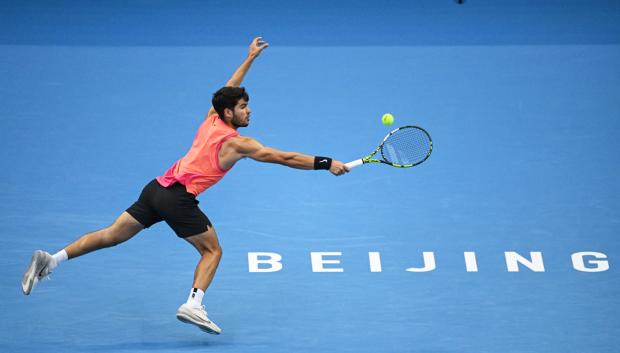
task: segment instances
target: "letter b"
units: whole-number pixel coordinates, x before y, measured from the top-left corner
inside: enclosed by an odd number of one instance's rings
[[[268,252],[248,252],[248,266],[249,272],[277,272],[281,270],[283,266],[281,262],[282,258],[280,254]],[[258,266],[262,264],[270,266],[268,267],[263,266],[262,269]],[[261,259],[258,258],[261,257]]]

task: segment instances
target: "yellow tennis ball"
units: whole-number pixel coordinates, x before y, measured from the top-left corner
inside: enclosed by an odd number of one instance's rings
[[[394,120],[394,118],[391,113],[387,113],[382,116],[382,122],[383,124],[388,126],[393,124]]]

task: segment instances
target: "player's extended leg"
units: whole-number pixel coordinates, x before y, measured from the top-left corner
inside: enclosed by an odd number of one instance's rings
[[[65,249],[69,259],[77,257],[99,249],[115,246],[131,238],[145,227],[127,212],[123,212],[112,225],[103,229],[90,233],[84,235],[74,242],[68,245]]]
[[[129,239],[142,230],[145,227],[126,212],[123,212],[111,226],[85,235],[67,246],[60,254],[64,251],[64,259],[77,257],[96,250],[117,245]],[[28,268],[24,274],[22,281],[22,289],[24,294],[28,295],[39,280],[48,275],[57,266],[59,261],[47,252],[38,249],[34,254]]]
[[[194,324],[204,331],[213,334],[221,334],[221,329],[209,319],[206,311],[201,304],[204,292],[211,283],[220,261],[222,255],[222,251],[215,230],[211,226],[207,231],[196,235],[184,238],[197,249],[201,256],[201,258],[195,270],[192,291],[187,303],[181,305],[177,312],[177,318],[184,322]]]

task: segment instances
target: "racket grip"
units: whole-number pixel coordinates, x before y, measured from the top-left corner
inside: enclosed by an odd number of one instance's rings
[[[349,169],[351,169],[355,167],[359,166],[363,164],[363,160],[362,159],[358,159],[356,160],[355,160],[345,164],[345,166]]]

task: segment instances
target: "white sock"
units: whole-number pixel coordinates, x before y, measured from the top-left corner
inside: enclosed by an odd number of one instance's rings
[[[200,289],[196,288],[192,288],[190,292],[190,294],[186,303],[187,304],[191,306],[197,307],[202,305],[202,300],[204,295],[204,291]]]
[[[50,270],[52,270],[58,266],[58,265],[64,261],[68,260],[68,255],[64,249],[51,256],[53,259],[54,260],[52,264],[49,266],[51,267]]]

